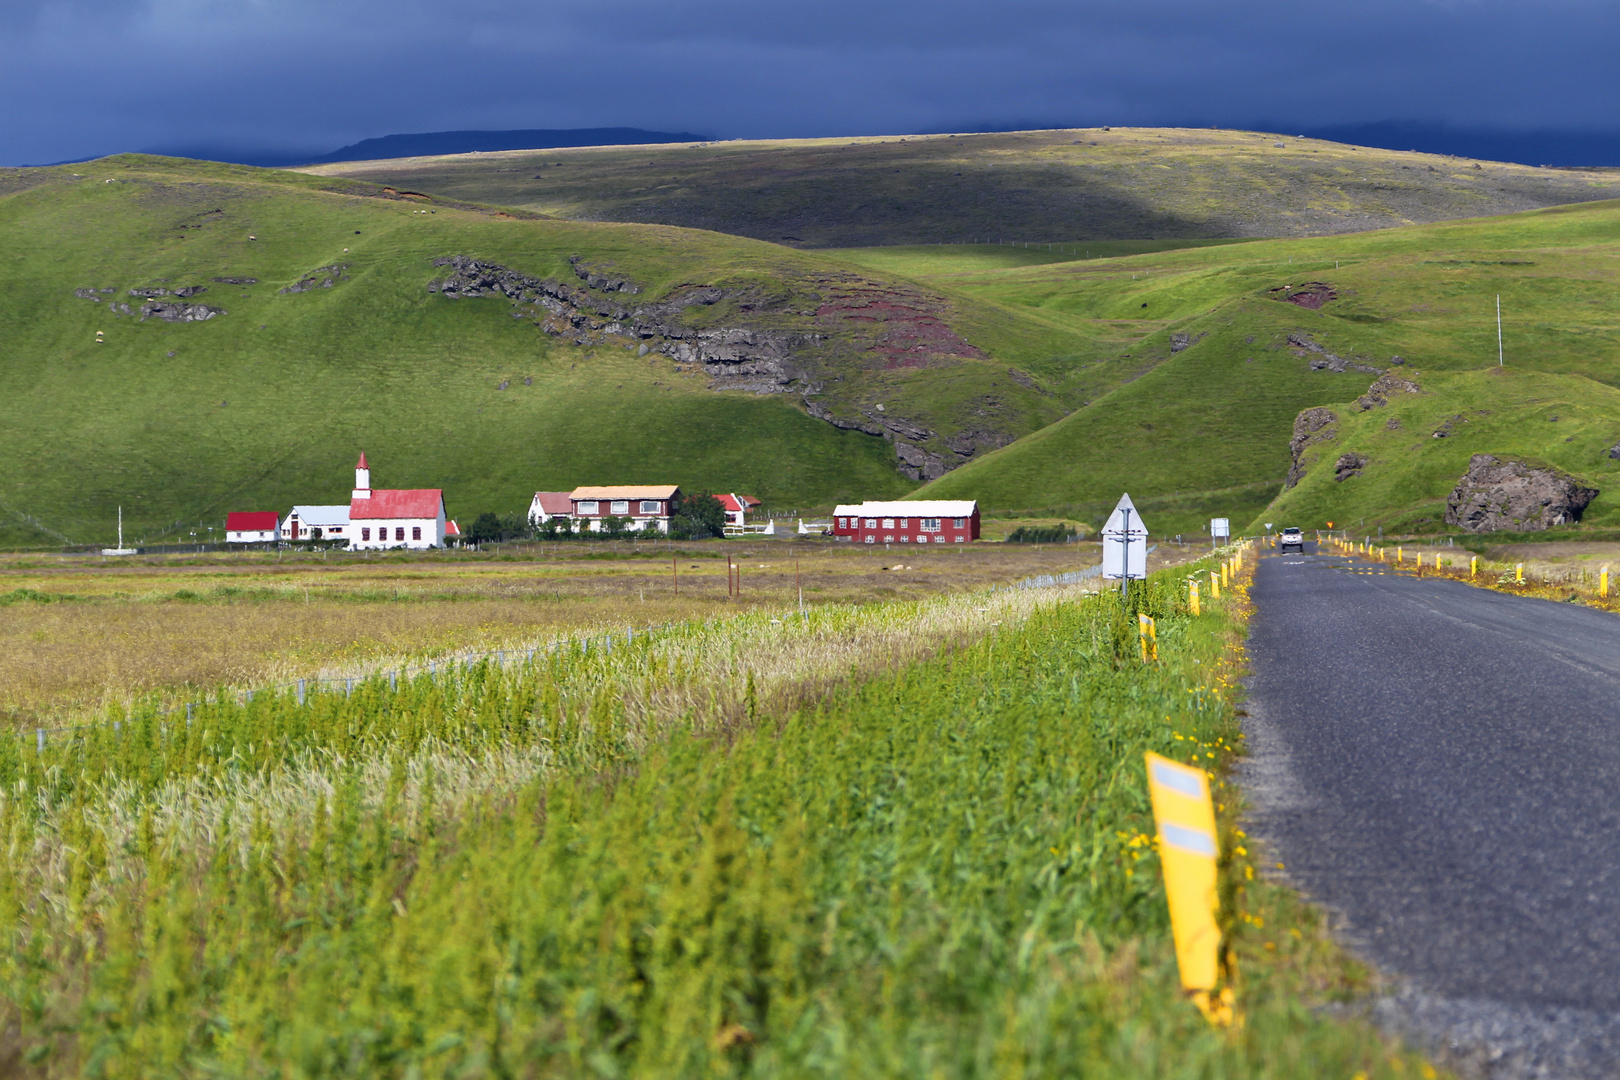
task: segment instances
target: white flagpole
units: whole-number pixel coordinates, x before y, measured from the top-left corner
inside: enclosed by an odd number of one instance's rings
[[[1503,342],[1502,327],[1500,294],[1497,294],[1497,313],[1498,333],[1499,355],[1499,366],[1504,366]]]

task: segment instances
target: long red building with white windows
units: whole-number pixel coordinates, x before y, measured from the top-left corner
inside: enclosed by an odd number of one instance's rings
[[[966,543],[978,539],[980,534],[980,513],[975,500],[915,500],[911,501],[869,502],[856,505],[840,505],[835,509],[832,533],[836,539],[868,544],[885,543],[928,544]]]

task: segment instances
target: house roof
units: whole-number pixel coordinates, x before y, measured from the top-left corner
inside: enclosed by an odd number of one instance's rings
[[[335,525],[347,525],[350,521],[350,507],[346,504],[340,505],[294,505],[288,517],[296,515],[304,527],[325,527]]]
[[[279,515],[272,510],[262,512],[228,512],[226,526],[227,532],[266,531],[276,531],[279,526]]]
[[[838,505],[833,516],[856,517],[971,517],[977,510],[976,500],[916,500],[912,501],[868,502],[856,505]]]
[[[719,500],[725,510],[729,512],[745,511],[752,507],[760,505],[760,500],[752,496],[731,494],[718,494],[713,497]]]
[[[550,515],[560,514],[564,515],[571,514],[573,509],[571,497],[569,492],[535,492],[535,500],[543,513]]]
[[[569,495],[572,500],[653,499],[664,500],[672,499],[679,491],[676,485],[659,485],[655,486],[626,486],[578,487]]]
[[[360,469],[368,468],[364,452],[362,450],[356,468],[362,468]]]
[[[348,510],[352,520],[379,519],[435,519],[443,509],[442,489],[371,489],[369,498],[352,500]]]
[[[446,521],[445,535],[448,537],[457,537],[461,536],[458,524],[453,520]]]

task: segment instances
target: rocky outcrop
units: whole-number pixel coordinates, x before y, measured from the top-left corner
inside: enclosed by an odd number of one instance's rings
[[[81,299],[86,299],[96,302],[100,302],[100,295],[107,295],[115,293],[116,289],[108,287],[109,288],[76,288],[74,291],[74,296]]]
[[[1373,383],[1365,394],[1356,400],[1354,407],[1356,411],[1363,412],[1386,406],[1391,398],[1400,394],[1417,394],[1423,392],[1416,382],[1390,374],[1383,374]]]
[[[602,267],[570,258],[574,281],[537,277],[470,256],[445,256],[432,262],[447,273],[427,285],[428,291],[448,298],[503,297],[512,303],[514,318],[533,319],[544,332],[584,345],[609,343],[636,344],[638,356],[658,352],[683,365],[701,366],[713,390],[799,394],[809,415],[839,427],[885,438],[895,444],[898,469],[913,480],[935,479],[980,453],[1010,443],[1016,434],[996,429],[993,415],[998,403],[987,401],[979,412],[986,422],[948,437],[905,417],[886,413],[881,405],[834,408],[822,399],[827,384],[842,379],[850,364],[888,369],[927,366],[955,358],[983,358],[983,354],[956,334],[942,317],[942,302],[899,286],[880,286],[852,275],[828,273],[791,280],[787,289],[768,291],[758,284],[682,284],[657,301],[637,303],[626,298],[641,294],[641,286]],[[1031,377],[1009,368],[1008,377],[1020,386],[1045,393]]]
[[[1487,454],[1474,454],[1467,470],[1449,497],[1444,522],[1477,533],[1500,531],[1539,531],[1577,521],[1599,491],[1555,468]]]
[[[182,322],[186,323],[206,321],[227,313],[224,309],[216,308],[205,304],[150,300],[140,306],[139,312],[143,321],[150,316],[168,322]]]
[[[253,277],[231,276],[218,276],[211,279],[216,283],[235,285],[248,285],[257,284],[259,279]]]
[[[1382,374],[1382,369],[1364,362],[1365,358],[1345,358],[1328,351],[1309,336],[1301,332],[1294,332],[1287,335],[1287,344],[1296,356],[1312,356],[1309,366],[1312,371],[1323,370],[1340,373],[1350,370],[1377,375]]]
[[[1335,440],[1337,436],[1336,424],[1338,417],[1332,410],[1324,407],[1317,407],[1301,411],[1296,418],[1290,443],[1291,465],[1284,488],[1293,488],[1303,477],[1310,463],[1305,458],[1307,451],[1322,443]]]
[[[1195,336],[1184,332],[1176,332],[1171,334],[1171,353],[1175,354],[1185,350],[1208,336],[1207,332],[1200,333]]]
[[[1366,456],[1355,452],[1347,452],[1337,459],[1334,469],[1334,481],[1339,482],[1359,475],[1370,461]]]
[[[346,262],[317,268],[304,276],[293,284],[278,290],[281,294],[298,294],[317,288],[331,288],[340,281],[346,280],[345,271],[350,267]]]

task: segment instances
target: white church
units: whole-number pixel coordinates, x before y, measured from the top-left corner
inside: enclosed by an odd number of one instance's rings
[[[355,470],[355,481],[348,510],[348,550],[423,549],[444,547],[447,539],[459,539],[459,530],[455,522],[446,518],[442,489],[373,489],[370,484],[370,469],[362,451]]]

